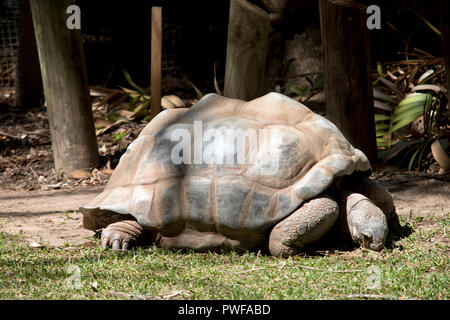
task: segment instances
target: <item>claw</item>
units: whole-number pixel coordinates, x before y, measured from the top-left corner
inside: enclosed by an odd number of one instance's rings
[[[108,246],[108,239],[109,235],[108,231],[104,231],[102,234],[101,239],[101,244],[104,249],[106,249]]]
[[[137,240],[143,235],[143,231],[142,227],[138,225],[135,221],[121,221],[110,225],[105,229],[103,230],[101,238],[101,244],[104,249],[111,248],[118,251],[128,250],[138,242]]]
[[[112,250],[120,250],[121,248],[121,235],[118,233],[117,232],[114,236],[112,243]]]

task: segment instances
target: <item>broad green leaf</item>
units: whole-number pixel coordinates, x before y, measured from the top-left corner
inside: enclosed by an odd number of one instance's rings
[[[416,120],[419,116],[423,115],[423,106],[418,106],[418,107],[407,110],[406,111],[399,114],[394,114],[392,122],[395,124],[405,119],[410,119],[410,118],[415,116],[415,117],[412,121]]]
[[[425,100],[421,101],[416,101],[407,103],[399,104],[394,113],[397,114],[401,113],[408,110],[409,109],[414,108],[418,106],[423,108],[423,106],[425,102]]]
[[[394,124],[391,131],[394,132],[403,127],[409,124],[415,120],[423,114],[423,111],[418,111],[418,112],[410,114],[407,116],[406,116],[399,121]]]
[[[413,94],[404,99],[400,102],[398,107],[395,112],[395,115],[397,115],[407,111],[408,110],[413,109],[417,109],[421,108],[423,110],[425,104],[428,98],[429,100],[431,96],[432,95],[426,94],[416,93],[418,94]]]
[[[389,129],[390,127],[390,123],[376,123],[375,126],[377,132],[380,132],[386,129]]]
[[[390,122],[391,118],[389,115],[381,114],[375,114],[375,120],[376,122],[381,121],[389,120]]]
[[[389,146],[389,142],[388,139],[384,138],[376,138],[376,142],[378,147],[387,147]]]
[[[401,107],[405,105],[413,103],[417,103],[420,101],[425,101],[429,95],[430,94],[420,93],[412,93],[407,96],[401,101],[400,102],[398,106]]]

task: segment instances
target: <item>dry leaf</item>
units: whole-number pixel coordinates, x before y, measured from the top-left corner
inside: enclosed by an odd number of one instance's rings
[[[433,156],[438,163],[441,167],[442,168],[446,170],[450,170],[450,159],[443,148],[439,140],[437,140],[432,143],[431,148],[431,149]]]
[[[114,123],[102,129],[96,131],[96,136],[98,136],[109,130],[118,126],[122,123],[127,122],[126,120],[119,120]]]
[[[103,118],[99,117],[95,117],[94,119],[95,121],[95,127],[96,129],[100,129],[108,126],[111,125],[111,122],[108,121]]]
[[[73,178],[80,179],[86,179],[91,177],[92,175],[91,173],[85,170],[81,169],[80,170],[76,170],[70,173]]]
[[[129,120],[131,120],[134,116],[135,114],[133,112],[122,109],[121,109],[117,111],[116,114]]]
[[[161,106],[166,109],[171,109],[176,108],[185,107],[185,105],[181,99],[178,96],[174,95],[166,95],[168,96],[163,96],[161,99]]]
[[[108,169],[104,169],[100,171],[107,175],[113,175],[111,174],[115,171],[114,170]]]
[[[90,283],[91,287],[94,292],[98,292],[98,284],[97,280],[94,279],[91,283],[91,285]]]
[[[31,248],[44,248],[45,246],[32,239],[28,239],[27,242],[28,240],[28,246]]]

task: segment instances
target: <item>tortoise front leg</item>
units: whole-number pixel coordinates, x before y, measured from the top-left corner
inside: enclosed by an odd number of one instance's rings
[[[369,199],[378,207],[382,210],[386,217],[388,225],[390,230],[396,230],[400,229],[400,223],[392,197],[387,190],[377,183],[369,178],[363,176],[357,175],[351,175],[343,178],[340,185],[342,189],[361,194],[365,196]]]
[[[338,217],[339,213],[338,203],[328,196],[323,195],[306,202],[298,209],[288,217],[276,225],[270,234],[269,241],[269,249],[272,255],[285,257],[297,254],[297,248],[301,248],[318,240],[332,228]]]
[[[108,225],[103,231],[101,237],[101,243],[103,248],[111,248],[114,250],[127,250],[134,246],[143,245],[150,241],[150,233],[146,230],[141,227],[136,221],[132,220],[125,220]]]
[[[388,232],[388,225],[386,217],[382,210],[377,206],[368,198],[361,194],[349,192],[341,191],[339,200],[341,212],[340,221],[341,234],[348,234],[352,237],[353,242],[367,248],[374,250],[381,250],[384,246]]]

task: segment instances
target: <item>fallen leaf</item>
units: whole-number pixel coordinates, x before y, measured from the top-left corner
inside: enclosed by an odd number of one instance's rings
[[[44,248],[45,246],[32,239],[28,239],[27,242],[28,240],[28,246],[31,248]]]
[[[108,121],[103,118],[97,117],[95,117],[95,128],[98,129],[104,128],[112,124]]]
[[[86,179],[91,177],[92,175],[91,173],[85,170],[81,169],[80,170],[76,170],[70,173],[73,178],[80,179]]]
[[[440,166],[442,168],[446,170],[450,170],[450,159],[443,148],[439,140],[437,140],[432,143],[431,148],[432,154],[435,159]]]
[[[96,136],[98,136],[109,130],[118,126],[122,123],[126,122],[128,121],[123,120],[119,120],[114,123],[102,129],[98,130],[97,129]]]
[[[98,284],[97,280],[93,280],[90,285],[91,285],[91,287],[94,292],[98,292]]]
[[[100,171],[103,172],[103,173],[109,175],[113,175],[111,174],[115,171],[114,170],[108,169],[104,169]]]

